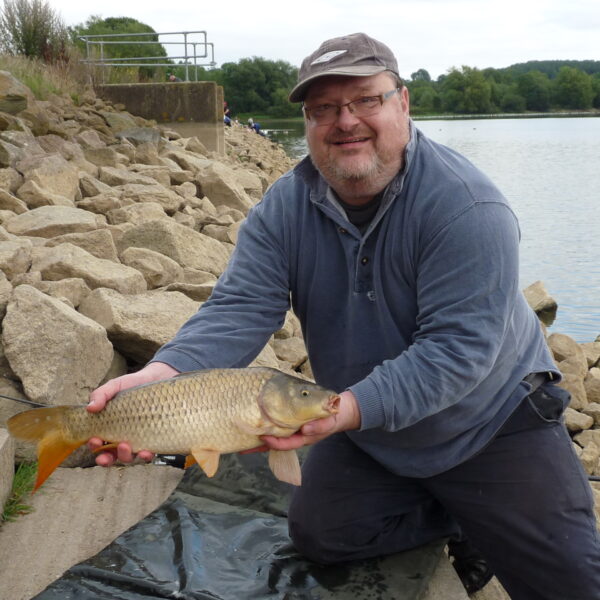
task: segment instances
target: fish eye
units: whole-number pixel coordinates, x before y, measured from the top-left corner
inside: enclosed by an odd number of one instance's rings
[[[301,390],[301,395],[305,397],[307,397],[309,395],[309,391],[305,389]]]

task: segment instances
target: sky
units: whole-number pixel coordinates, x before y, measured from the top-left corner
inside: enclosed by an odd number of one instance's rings
[[[50,5],[69,26],[84,22],[93,14],[103,17],[131,17],[149,25],[157,32],[206,31],[206,37],[199,35],[194,39],[213,43],[216,66],[253,56],[287,61],[296,67],[326,39],[362,31],[387,44],[397,57],[401,77],[407,78],[420,68],[426,69],[434,80],[453,67],[499,68],[530,60],[600,60],[600,0],[303,0],[294,3],[283,0],[229,0],[225,2],[201,0],[169,2],[150,0],[103,0],[97,4],[73,0],[48,0]],[[170,56],[175,55],[175,46],[165,46]],[[172,36],[159,38],[161,42],[178,39]]]

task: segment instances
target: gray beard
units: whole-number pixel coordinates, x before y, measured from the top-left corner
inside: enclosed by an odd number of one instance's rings
[[[348,198],[356,197],[373,196],[381,191],[391,180],[395,174],[390,177],[385,177],[382,163],[377,155],[366,168],[364,167],[359,171],[339,166],[333,161],[328,160],[321,166],[317,165],[311,156],[311,161],[313,165],[321,174],[330,186],[343,197]]]

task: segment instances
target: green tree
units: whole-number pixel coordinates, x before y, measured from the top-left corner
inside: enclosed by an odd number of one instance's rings
[[[594,93],[593,106],[595,108],[600,108],[600,73],[596,73],[592,78],[592,88]]]
[[[520,94],[525,100],[527,110],[538,111],[547,111],[550,107],[550,81],[547,75],[537,70],[533,70],[522,74],[517,77],[517,86]]]
[[[203,80],[214,80],[223,86],[225,97],[233,113],[266,113],[275,116],[295,116],[300,114],[297,105],[289,103],[286,96],[296,82],[297,74],[296,68],[284,61],[273,61],[258,57],[240,59],[237,63],[224,63],[220,69],[201,72],[198,76]]]
[[[416,81],[422,81],[428,82],[432,81],[430,75],[426,69],[420,68],[415,72],[411,74],[411,79],[413,82]]]
[[[156,57],[146,62],[171,62],[166,59],[167,53],[163,45],[158,42],[158,36],[153,28],[132,18],[126,17],[111,17],[103,19],[93,15],[84,23],[75,26],[70,30],[73,41],[85,52],[86,42],[80,38],[84,36],[99,35],[104,37],[92,39],[96,60],[100,55],[104,58],[111,58],[134,59],[141,57]],[[151,78],[156,72],[156,68],[150,67],[140,67],[138,71],[141,79]],[[109,37],[115,34],[141,34],[150,34],[146,36],[126,36],[118,38]],[[112,44],[108,42],[117,40],[121,42],[132,42],[127,44]],[[132,60],[131,62],[142,62],[139,60]],[[152,43],[140,43],[140,41]],[[106,42],[101,44],[97,42]]]
[[[0,50],[8,54],[23,55],[32,58],[39,58],[47,62],[52,62],[68,59],[68,52],[69,38],[68,31],[59,14],[52,9],[48,3],[41,0],[4,0],[4,4],[0,12]]]
[[[573,109],[591,109],[594,96],[592,85],[592,80],[589,75],[578,69],[566,66],[562,66],[559,70],[558,74],[554,82],[555,97],[558,105],[564,108]]]
[[[491,93],[491,85],[485,78],[480,70],[463,65],[461,71],[453,67],[442,81],[442,102],[444,109],[452,112],[472,114],[479,114],[492,112]]]

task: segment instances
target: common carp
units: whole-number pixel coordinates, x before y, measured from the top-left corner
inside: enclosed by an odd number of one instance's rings
[[[338,413],[339,396],[330,390],[271,368],[252,367],[237,369],[208,369],[183,373],[172,378],[133,387],[118,393],[100,413],[91,413],[83,406],[55,406],[28,410],[11,417],[7,423],[11,435],[18,439],[36,442],[39,462],[35,491],[66,457],[93,436],[110,442],[100,450],[127,440],[135,453],[143,449],[162,454],[181,454],[189,456],[186,464],[197,462],[209,478],[217,471],[220,454],[248,450],[261,445],[260,434],[288,437],[309,421]],[[301,483],[299,462],[295,451],[269,451],[269,466],[278,479],[297,485]]]

